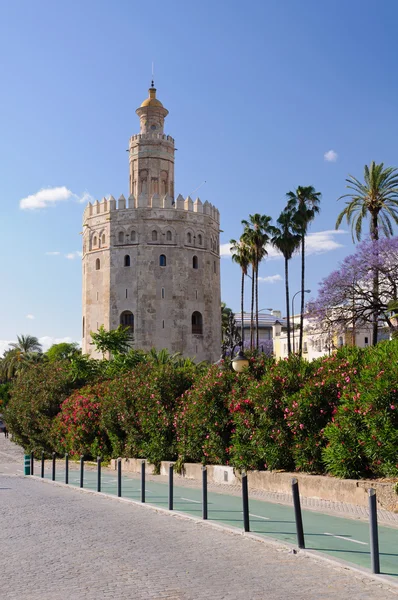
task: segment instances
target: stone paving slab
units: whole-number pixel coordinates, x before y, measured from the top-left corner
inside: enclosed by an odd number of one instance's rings
[[[261,543],[247,537],[168,514],[104,496],[28,478],[0,475],[0,516],[2,543],[0,563],[2,600],[152,600],[280,600],[292,597],[298,600],[342,600],[346,599],[387,600],[398,597],[397,592],[384,583],[346,569],[317,560],[302,553],[294,554],[275,544]]]

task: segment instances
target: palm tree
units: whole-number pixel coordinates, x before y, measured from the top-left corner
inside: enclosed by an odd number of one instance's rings
[[[249,250],[247,246],[241,238],[238,243],[238,241],[231,239],[230,242],[231,246],[232,260],[240,266],[242,274],[241,279],[241,331],[242,349],[244,346],[244,279],[247,274],[250,261],[250,255]]]
[[[39,342],[38,338],[34,336],[28,335],[23,335],[17,336],[17,342],[10,344],[11,347],[20,351],[24,353],[33,352],[42,352],[42,346]]]
[[[294,225],[301,238],[301,297],[300,320],[299,352],[299,356],[302,356],[303,333],[304,306],[305,282],[305,237],[307,233],[310,222],[312,222],[316,215],[320,210],[319,206],[321,196],[321,192],[316,192],[313,186],[299,186],[294,192],[290,191],[287,194],[287,209],[294,211],[293,220],[294,218]]]
[[[228,327],[230,314],[232,313],[232,309],[227,306],[225,302],[221,302],[221,328],[222,338],[224,337],[224,333]]]
[[[256,312],[256,350],[259,346],[258,311],[258,270],[260,262],[267,254],[266,246],[272,234],[271,217],[257,213],[253,215],[249,215],[249,221],[243,220],[242,223],[245,229],[241,239],[248,245],[251,251],[251,259],[253,280],[252,285],[252,316],[253,314],[253,285],[254,283]],[[251,348],[254,346],[251,340]]]
[[[291,352],[290,321],[289,279],[289,274],[288,269],[289,261],[292,257],[294,253],[300,245],[301,239],[294,226],[293,211],[285,208],[282,212],[277,220],[278,226],[273,227],[273,235],[271,241],[272,245],[280,251],[284,257],[285,265],[285,284],[286,304],[287,326],[288,355],[290,356]]]
[[[345,207],[338,217],[336,223],[337,230],[345,216],[347,224],[351,225],[352,237],[360,241],[362,232],[362,223],[364,218],[370,215],[370,236],[373,241],[377,241],[379,237],[379,227],[387,238],[394,234],[391,220],[398,225],[398,169],[391,167],[384,168],[384,163],[376,164],[373,160],[369,167],[365,164],[364,171],[364,184],[351,175],[346,179],[347,188],[351,191],[338,199],[350,198]],[[379,274],[375,268],[373,279],[373,303],[375,307],[373,315],[373,321],[372,344],[376,346],[378,337],[378,320]]]

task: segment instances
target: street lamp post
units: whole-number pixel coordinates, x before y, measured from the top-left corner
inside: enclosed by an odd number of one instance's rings
[[[294,300],[296,296],[300,293],[301,293],[301,290],[300,290],[294,294],[292,298],[292,313],[291,317],[292,319],[293,347],[293,355],[295,352],[295,337],[294,330],[295,332],[294,313]],[[304,290],[304,293],[309,293],[312,291],[308,289],[309,290]]]

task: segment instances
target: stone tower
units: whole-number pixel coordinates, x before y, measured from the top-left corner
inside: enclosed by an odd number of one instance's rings
[[[156,90],[152,82],[148,97],[136,111],[140,121],[140,133],[131,137],[129,144],[129,194],[128,203],[122,194],[117,203],[113,196],[87,205],[83,219],[83,303],[82,338],[83,352],[98,357],[91,343],[90,331],[95,331],[102,324],[108,329],[113,329],[122,324],[130,327],[134,337],[133,347],[148,350],[153,347],[213,362],[219,358],[221,337],[219,230],[219,211],[209,203],[179,196],[174,200],[174,138],[164,134],[164,120],[168,113],[156,96]]]

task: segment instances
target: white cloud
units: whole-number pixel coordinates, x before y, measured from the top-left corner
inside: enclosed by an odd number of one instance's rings
[[[61,338],[55,338],[51,336],[44,336],[39,338],[39,342],[42,346],[44,352],[50,348],[53,344],[64,343],[70,343],[75,341],[77,340],[74,340],[70,337],[69,336]],[[81,345],[81,341],[77,341],[79,345],[80,347]]]
[[[306,254],[308,255],[325,253],[343,247],[343,245],[335,240],[335,236],[344,235],[348,233],[343,230],[325,230],[327,231],[316,232],[308,234],[305,241],[306,247]]]
[[[324,160],[327,162],[336,162],[338,158],[338,154],[333,150],[331,149],[324,154]]]
[[[66,201],[73,197],[73,193],[63,185],[62,187],[44,188],[39,191],[20,200],[20,208],[23,210],[33,210],[45,208],[49,206],[54,206],[57,202]]]
[[[75,251],[64,255],[66,259],[73,260],[76,258],[81,258],[82,256],[82,252],[80,251]]]
[[[17,340],[12,340],[8,341],[4,340],[0,340],[0,357],[2,357],[5,351],[10,349],[9,346],[12,343],[16,341]]]
[[[51,251],[44,253],[49,256],[55,256],[60,255],[60,252],[58,251]]]
[[[282,280],[282,276],[278,274],[270,276],[263,277],[259,277],[258,279],[260,283],[261,282],[273,284],[277,282]]]
[[[347,235],[347,232],[343,230],[326,230],[324,231],[316,232],[307,234],[305,241],[306,249],[306,255],[319,254],[331,251],[344,246],[335,240],[335,236]],[[272,259],[283,258],[282,254],[277,249],[268,244],[267,249],[268,254],[267,258]],[[220,251],[221,257],[226,258],[231,257],[230,244],[228,243],[220,244]]]
[[[50,206],[55,206],[57,203],[73,199],[80,203],[94,202],[94,198],[86,191],[80,196],[74,193],[65,186],[59,186],[61,187],[43,188],[34,194],[30,195],[25,198],[21,199],[19,205],[21,210],[36,210],[46,208]]]
[[[95,199],[91,194],[89,194],[86,190],[81,197],[77,197],[79,203],[86,204],[90,202],[92,203],[96,200]]]
[[[34,320],[35,318],[33,314],[28,314],[27,313],[26,318],[30,320]]]
[[[227,257],[231,257],[231,252],[230,247],[231,249],[231,244],[229,243],[223,243],[225,244],[220,244],[220,256],[224,258]]]

